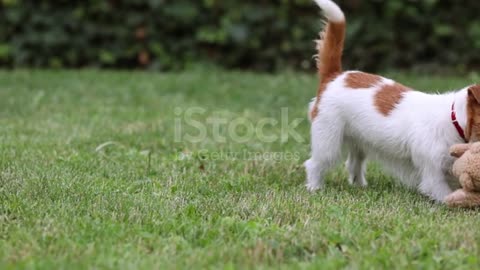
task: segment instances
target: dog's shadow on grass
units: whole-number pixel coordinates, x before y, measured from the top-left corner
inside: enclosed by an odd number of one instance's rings
[[[407,187],[394,178],[385,173],[379,165],[375,164],[369,164],[366,175],[367,185],[366,187],[361,187],[353,185],[348,182],[348,173],[343,165],[340,165],[326,175],[324,191],[320,191],[330,194],[333,193],[344,194],[348,196],[356,197],[360,200],[372,201],[372,202],[392,199],[393,200],[400,200],[398,199],[414,202],[420,202],[436,204],[428,198],[418,193],[415,189]]]
[[[413,188],[407,187],[394,178],[390,176],[382,170],[380,166],[376,164],[369,164],[366,176],[368,184],[367,187],[360,187],[351,185],[348,181],[348,174],[343,166],[339,166],[333,171],[329,173],[326,179],[326,186],[325,188],[328,193],[346,193],[346,196],[354,196],[361,200],[369,201],[373,202],[386,201],[390,200],[405,204],[406,203],[412,206],[421,206],[432,207],[446,211],[449,213],[466,213],[464,212],[475,213],[480,212],[480,207],[466,208],[452,208],[432,200],[426,196],[421,194]]]
[[[379,193],[396,193],[398,192],[416,195],[415,191],[406,187],[393,178],[384,173],[379,165],[373,164],[368,166],[368,169],[366,175],[368,185],[365,187],[352,186],[348,181],[348,173],[343,165],[339,165],[330,171],[325,178],[325,185],[324,189],[328,191],[346,192],[352,194],[361,194],[373,191]],[[268,184],[279,185],[283,188],[290,188],[298,186],[304,186],[306,177],[303,165],[287,166],[287,169],[283,164],[281,168],[274,166],[271,169],[269,180],[267,180]],[[285,177],[289,178],[289,181],[283,181]]]

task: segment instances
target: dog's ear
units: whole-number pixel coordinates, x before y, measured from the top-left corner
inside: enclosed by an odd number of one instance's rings
[[[473,98],[478,102],[476,103],[480,103],[480,85],[477,84],[477,85],[470,86],[468,90],[468,94],[470,98]]]
[[[450,151],[450,155],[457,158],[461,157],[465,152],[469,150],[470,146],[469,144],[456,144],[452,146],[451,145]]]

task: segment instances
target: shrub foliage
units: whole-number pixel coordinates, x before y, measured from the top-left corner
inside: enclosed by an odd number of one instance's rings
[[[312,41],[321,27],[320,13],[311,0],[240,1],[235,0],[57,0],[0,0],[0,65],[14,67],[73,67],[90,66],[123,68],[142,67],[164,70],[179,69],[192,62],[213,62],[229,68],[252,68],[260,70],[272,70],[284,68],[310,68],[314,65],[311,57],[314,53]],[[480,1],[428,0],[407,1],[393,0],[338,0],[348,18],[347,40],[344,61],[349,68],[368,69],[426,67],[438,69],[449,68],[472,69],[480,64],[480,21],[477,17],[480,9]]]

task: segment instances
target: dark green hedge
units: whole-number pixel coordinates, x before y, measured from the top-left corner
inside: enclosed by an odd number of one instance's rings
[[[54,1],[38,0],[0,0],[0,65],[14,67],[76,67],[89,66],[122,68],[143,67],[163,70],[180,69],[193,62],[213,62],[229,68],[254,68],[260,70],[272,70],[284,68],[312,68],[313,40],[321,26],[318,9],[311,0],[258,0],[254,1],[222,0],[61,0]],[[347,43],[344,61],[348,67],[371,70],[386,68],[428,67],[432,69],[472,69],[478,67],[480,62],[480,1],[430,0],[344,0],[339,2],[348,17]]]

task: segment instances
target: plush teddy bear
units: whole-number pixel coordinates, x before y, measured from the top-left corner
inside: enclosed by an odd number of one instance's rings
[[[446,197],[446,204],[451,207],[473,207],[480,206],[480,142],[470,144],[459,144],[453,145],[450,149],[450,154],[458,159],[454,162],[452,171],[454,176],[458,178],[462,188],[455,191]]]

